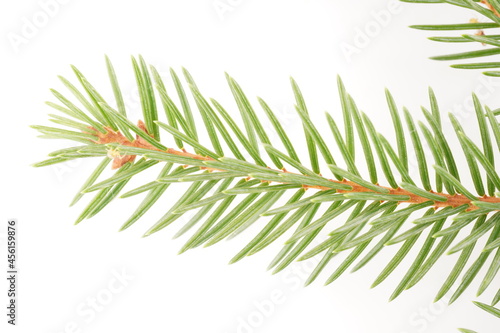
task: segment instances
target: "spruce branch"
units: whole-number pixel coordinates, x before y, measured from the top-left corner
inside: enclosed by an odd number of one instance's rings
[[[440,299],[457,284],[451,299],[452,303],[476,280],[483,266],[489,266],[478,291],[480,295],[492,285],[500,267],[500,177],[495,167],[500,149],[500,125],[494,113],[473,96],[481,139],[479,144],[466,134],[458,119],[450,114],[450,123],[460,145],[454,145],[441,118],[438,103],[433,91],[429,89],[430,109],[422,108],[422,121],[416,122],[408,109],[400,110],[390,92],[385,91],[396,140],[395,148],[365,113],[361,112],[339,78],[338,85],[342,111],[337,114],[325,114],[331,138],[320,132],[296,82],[290,81],[309,156],[303,157],[284,127],[266,102],[257,100],[279,140],[274,140],[264,125],[263,119],[235,80],[225,75],[241,120],[215,100],[204,97],[190,74],[183,68],[183,75],[191,94],[190,99],[175,71],[170,72],[176,93],[171,95],[158,71],[140,57],[132,61],[140,94],[143,119],[136,124],[129,119],[113,66],[106,57],[106,63],[117,108],[104,99],[78,69],[73,68],[82,92],[63,77],[62,82],[76,99],[75,103],[53,89],[53,95],[63,104],[47,103],[66,116],[51,115],[52,121],[65,127],[32,126],[46,138],[74,140],[79,145],[50,152],[51,158],[34,166],[44,166],[79,158],[100,157],[101,161],[71,203],[75,204],[87,193],[96,193],[76,220],[76,224],[97,214],[120,194],[134,175],[163,166],[154,180],[124,193],[120,197],[131,197],[144,193],[145,197],[120,230],[124,230],[135,224],[175,183],[186,182],[191,185],[156,223],[144,234],[149,236],[171,225],[187,212],[197,211],[177,232],[174,239],[195,229],[181,249],[181,253],[200,246],[210,246],[244,232],[251,226],[258,229],[252,240],[231,259],[231,264],[264,249],[287,235],[283,248],[271,262],[269,268],[278,273],[294,261],[323,256],[305,284],[312,283],[331,263],[339,252],[350,251],[346,259],[332,272],[326,283],[332,283],[353,265],[353,272],[364,266],[387,246],[400,245],[400,249],[375,280],[374,286],[383,282],[411,252],[420,237],[426,237],[413,263],[393,292],[391,299],[417,284],[445,253],[456,256],[458,261],[436,297]],[[456,160],[461,153],[465,157],[474,189],[470,188]],[[410,163],[414,158],[418,167],[418,181],[410,168]],[[109,177],[102,176],[111,161],[111,166],[116,172]],[[159,104],[164,108],[165,120],[159,120]],[[484,248],[475,258],[472,252],[475,246]],[[364,157],[364,161],[356,160],[356,151]],[[427,156],[424,145],[430,146],[431,155]],[[200,140],[205,133],[209,142]],[[364,164],[368,175],[360,171]]]
[[[263,182],[271,183],[276,182],[283,184],[299,186],[305,189],[314,189],[323,191],[334,190],[338,193],[343,193],[342,198],[354,198],[364,200],[396,201],[402,203],[416,204],[434,200],[433,208],[468,206],[466,210],[474,210],[489,203],[496,210],[496,204],[500,203],[500,198],[492,196],[476,197],[463,187],[461,191],[465,194],[456,194],[436,193],[432,191],[427,192],[409,183],[401,183],[403,187],[391,188],[373,184],[335,165],[329,164],[328,166],[333,172],[342,176],[342,181],[330,179],[309,179],[300,174],[290,172],[285,169],[277,170],[269,168],[264,171],[273,173],[268,177],[264,174],[256,178]],[[162,150],[154,146],[139,136],[131,141],[119,132],[115,132],[110,128],[105,128],[106,132],[102,134],[95,129],[91,129],[95,136],[93,143],[100,145],[108,145],[118,148],[109,150],[107,155],[113,159],[112,168],[117,169],[127,163],[135,160],[136,155],[120,155],[120,151],[127,151],[126,147],[139,148],[141,155],[147,156],[151,153],[162,152],[180,157],[202,161],[223,162],[229,160],[224,157],[217,158],[216,154],[209,151],[200,146],[200,150],[207,155],[199,155],[170,148]],[[213,172],[210,177],[224,179],[230,176],[254,178],[251,174],[240,173],[225,169],[220,163],[220,168],[214,168],[207,166],[199,166],[200,170],[205,170]],[[189,138],[165,123],[157,122],[160,127],[189,143]],[[91,192],[109,184],[108,183],[90,187],[86,192]],[[137,127],[144,131],[144,135],[148,135],[143,122],[139,121]],[[447,175],[447,170],[435,165],[436,171]],[[457,187],[463,186],[454,178],[450,177],[450,181],[454,182]],[[192,177],[184,177],[179,181],[193,181]],[[272,146],[264,144],[265,148],[270,150]],[[288,178],[290,183],[286,182]],[[355,179],[351,181],[346,179]]]
[[[492,33],[486,33],[496,28],[500,28],[500,2],[497,0],[400,0],[404,2],[432,4],[440,3],[444,3],[468,9],[473,11],[485,18],[488,22],[481,22],[476,18],[471,18],[468,23],[446,24],[414,25],[410,27],[420,30],[426,30],[439,32],[444,31],[461,31],[468,32],[458,36],[439,36],[428,38],[433,41],[447,43],[470,43],[479,44],[481,48],[471,51],[435,56],[430,59],[441,61],[450,61],[470,59],[492,56],[500,54],[500,35]],[[450,67],[461,69],[479,69],[484,70],[483,75],[496,77],[500,76],[500,62],[492,61],[479,61],[464,63],[454,64]],[[471,29],[476,31],[470,34]]]

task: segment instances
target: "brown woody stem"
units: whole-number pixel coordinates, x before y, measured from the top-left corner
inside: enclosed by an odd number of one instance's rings
[[[500,13],[493,7],[494,6],[490,4],[488,0],[481,0],[482,5],[483,4],[497,16],[500,17]]]
[[[146,149],[157,151],[161,151],[140,137],[138,135],[135,141],[128,140],[122,133],[116,132],[109,128],[106,128],[107,132],[103,133],[94,130],[92,134],[96,135],[98,139],[93,142],[99,144],[103,144],[116,143],[121,145]],[[430,193],[434,193],[447,198],[447,201],[434,201],[434,208],[451,207],[457,207],[465,204],[469,205],[468,210],[474,210],[480,208],[472,204],[472,200],[461,194],[456,194],[452,195],[444,193],[439,193],[431,191]],[[405,195],[411,199],[399,202],[406,203],[416,204],[429,201],[429,199],[415,194],[402,188],[395,189],[387,187],[381,186],[389,191],[389,194],[396,195]],[[353,190],[337,190],[338,193],[347,193],[376,192],[351,181],[346,180],[340,181],[330,179],[332,182],[344,184],[351,186]],[[180,151],[170,148],[162,152],[206,161],[214,160],[213,158],[202,156],[184,151]],[[125,156],[113,155],[113,169],[119,168],[126,163],[135,159],[135,156],[127,155]],[[483,196],[477,200],[492,203],[500,203],[500,198],[492,196]],[[332,188],[321,186],[302,185],[305,189],[309,188],[321,190],[332,190]],[[143,122],[139,121],[137,126],[147,133]],[[200,167],[201,169],[213,171],[226,171],[207,167]],[[290,173],[284,169],[280,172]]]

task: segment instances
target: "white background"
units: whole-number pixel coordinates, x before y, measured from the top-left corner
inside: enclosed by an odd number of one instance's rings
[[[408,261],[380,286],[370,291],[369,286],[395,251],[391,248],[358,273],[345,275],[328,287],[321,286],[327,274],[307,289],[301,287],[308,265],[296,264],[279,274],[272,275],[264,270],[280,244],[229,267],[226,263],[245,243],[249,235],[209,248],[176,255],[186,238],[170,240],[183,220],[150,238],[140,238],[182,191],[182,186],[162,197],[162,202],[126,232],[118,233],[118,229],[139,202],[139,198],[116,200],[99,215],[74,227],[73,222],[84,207],[84,201],[69,209],[68,204],[97,162],[92,160],[55,167],[36,169],[29,166],[66,143],[38,139],[30,124],[48,124],[47,114],[53,112],[43,101],[53,100],[48,88],[64,90],[56,75],[62,75],[74,81],[69,65],[75,64],[106,97],[111,95],[104,64],[104,53],[114,61],[130,113],[137,115],[139,105],[129,56],[141,54],[164,74],[170,68],[188,67],[204,94],[218,99],[232,111],[236,112],[224,79],[224,70],[236,78],[250,97],[261,96],[275,109],[295,139],[300,139],[288,77],[293,76],[301,86],[314,119],[320,124],[325,109],[339,116],[339,104],[336,91],[336,75],[340,74],[361,109],[373,118],[379,130],[391,137],[392,129],[385,104],[384,87],[390,88],[399,105],[406,105],[417,119],[423,119],[418,106],[427,104],[427,86],[433,86],[440,101],[443,115],[455,109],[472,137],[475,130],[469,105],[471,91],[481,89],[484,103],[497,108],[500,81],[483,78],[480,73],[455,70],[427,58],[446,51],[464,49],[463,45],[441,45],[427,40],[429,33],[408,29],[410,24],[466,22],[474,16],[470,12],[446,6],[398,4],[381,27],[374,14],[393,8],[395,1],[282,0],[278,1],[152,1],[27,1],[2,1],[0,5],[1,39],[1,104],[2,148],[1,217],[3,234],[6,218],[17,217],[20,224],[19,325],[7,332],[246,332],[312,332],[373,333],[456,332],[456,327],[467,327],[483,333],[498,332],[498,320],[477,309],[472,303],[479,280],[450,308],[431,302],[454,263],[456,256],[441,260],[421,283],[389,304],[387,299],[409,265]],[[109,283],[120,289],[96,312],[86,304],[92,297],[110,295]],[[129,190],[151,179],[155,175],[150,174],[130,183]],[[41,3],[56,3],[48,20]],[[341,46],[357,47],[357,53],[347,57]],[[2,278],[0,303],[4,309],[6,284]],[[372,36],[360,44],[360,32],[367,29]],[[127,282],[116,283],[114,276],[126,272]],[[222,13],[213,6],[221,3],[231,7]],[[488,303],[494,294],[491,290],[480,299]],[[7,327],[3,309],[0,327]],[[31,23],[39,25],[30,31],[26,26]]]

